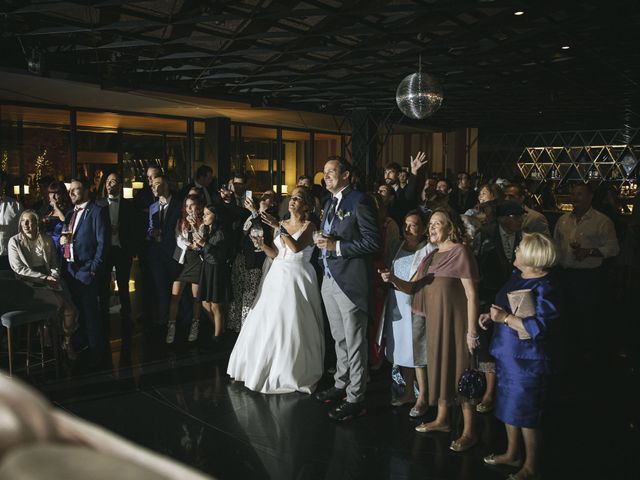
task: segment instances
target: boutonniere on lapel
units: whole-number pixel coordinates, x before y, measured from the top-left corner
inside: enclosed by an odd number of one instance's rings
[[[343,221],[343,220],[351,215],[351,212],[349,211],[345,212],[344,210],[340,209],[338,211],[337,209],[336,216],[341,220],[339,221]]]

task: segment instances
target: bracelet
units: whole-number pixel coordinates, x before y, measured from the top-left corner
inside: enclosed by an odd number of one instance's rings
[[[467,334],[467,338],[473,340],[479,340],[479,336],[473,336],[468,333]]]

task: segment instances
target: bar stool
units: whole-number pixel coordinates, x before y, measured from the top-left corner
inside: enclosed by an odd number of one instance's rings
[[[13,358],[14,354],[13,335],[15,328],[25,325],[27,326],[27,339],[26,362],[27,374],[30,374],[31,352],[31,335],[32,325],[36,325],[41,328],[40,337],[41,350],[40,355],[40,364],[44,369],[44,330],[43,326],[52,320],[56,321],[57,307],[53,305],[33,300],[33,290],[21,281],[14,278],[0,277],[0,291],[2,295],[0,303],[0,319],[7,332],[7,347],[9,359],[9,375],[13,374]],[[53,334],[52,342],[53,352],[53,359],[58,374],[58,348],[57,327],[55,323],[50,330]]]
[[[45,332],[43,326],[57,317],[57,308],[54,306],[37,302],[29,306],[29,310],[19,310],[7,312],[0,317],[2,324],[6,329],[7,333],[7,347],[9,359],[9,376],[12,376],[13,370],[13,343],[12,330],[20,326],[26,325],[27,329],[26,366],[27,375],[30,375],[31,347],[31,341],[32,325],[37,325],[40,329],[40,363],[42,368],[44,368],[45,362],[44,356],[45,346],[44,338]],[[59,357],[58,348],[57,328],[54,325],[50,330],[53,334],[52,342],[53,354],[53,359],[58,374],[58,361]]]

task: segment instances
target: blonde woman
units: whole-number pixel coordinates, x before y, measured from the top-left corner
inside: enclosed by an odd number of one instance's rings
[[[64,339],[63,348],[70,359],[75,359],[75,353],[72,348],[71,337],[77,326],[76,317],[76,311],[63,281],[60,277],[58,255],[52,239],[49,235],[41,233],[39,226],[40,222],[38,214],[32,210],[26,210],[21,215],[19,221],[19,232],[9,240],[8,248],[10,265],[13,271],[22,279],[32,284],[34,288],[34,299],[57,306],[62,311]]]
[[[496,361],[496,371],[495,416],[505,423],[508,441],[506,452],[485,457],[484,462],[491,465],[502,464],[522,468],[515,474],[508,477],[514,480],[526,480],[540,477],[541,434],[540,427],[546,404],[549,379],[552,369],[551,346],[554,340],[554,331],[559,321],[558,298],[558,289],[549,270],[556,263],[558,255],[555,244],[549,237],[539,233],[525,234],[515,252],[514,271],[511,277],[498,293],[489,313],[480,314],[479,323],[484,330],[491,321],[495,325],[490,351]],[[520,313],[520,309],[512,311],[508,295],[511,291],[528,291],[531,307]],[[524,442],[524,453],[520,448],[521,438]]]

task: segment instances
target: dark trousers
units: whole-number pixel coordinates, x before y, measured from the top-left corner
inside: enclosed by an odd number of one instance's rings
[[[163,326],[167,325],[169,318],[169,310],[171,295],[171,285],[177,276],[179,269],[179,264],[170,256],[155,246],[151,246],[148,257],[148,262],[149,270],[153,279],[155,289],[154,291],[155,295],[153,301],[157,305],[158,313],[157,324]]]
[[[107,259],[107,268],[110,273],[115,265],[116,280],[121,308],[120,312],[123,317],[131,317],[131,303],[129,291],[129,284],[132,261],[132,256],[126,252],[120,247],[116,246],[112,246]]]
[[[607,319],[602,319],[601,307],[603,298],[606,294],[602,280],[605,272],[603,268],[580,269],[567,268],[562,270],[562,282],[564,297],[564,326],[563,338],[569,364],[575,363],[579,354],[595,349],[600,350],[608,331],[611,327]]]
[[[102,278],[99,276],[94,277],[88,286],[67,274],[66,278],[72,299],[78,311],[79,328],[76,333],[75,337],[82,346],[87,345],[94,356],[96,360],[102,360],[107,350],[108,342],[104,332],[102,318],[100,314],[99,303],[99,297],[102,287]]]
[[[120,303],[120,314],[123,321],[123,329],[131,326],[131,303],[129,291],[129,283],[132,261],[132,257],[119,246],[111,246],[105,261],[105,280],[103,283],[103,293],[101,294],[100,305],[104,321],[105,335],[110,339],[110,319],[109,312],[111,293],[111,274],[114,266],[115,268],[115,275]]]
[[[138,255],[138,262],[141,277],[136,286],[137,293],[139,291],[142,307],[141,316],[144,324],[148,326],[156,322],[153,320],[156,316],[157,306],[154,299],[155,295],[155,284],[150,267],[149,254],[149,247],[147,243],[140,251]]]

